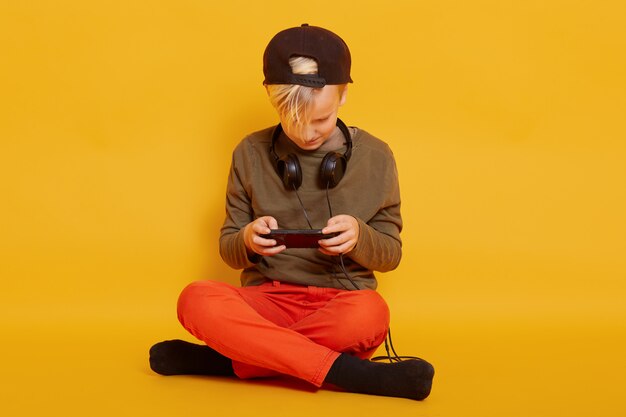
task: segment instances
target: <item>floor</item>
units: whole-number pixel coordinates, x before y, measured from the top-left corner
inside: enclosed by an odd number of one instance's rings
[[[622,323],[578,323],[506,321],[490,320],[455,322],[424,322],[418,333],[399,322],[394,329],[394,343],[398,353],[422,356],[434,364],[437,372],[431,396],[423,402],[322,390],[315,391],[302,382],[286,379],[252,381],[207,377],[163,377],[150,372],[147,360],[147,350],[155,341],[172,338],[192,340],[173,319],[158,320],[90,320],[82,317],[67,321],[28,323],[13,320],[2,333],[3,378],[0,407],[2,416],[181,416],[190,415],[235,416],[259,415],[278,416],[360,415],[473,416],[487,417],[492,416],[625,416],[626,408],[623,392],[626,387],[626,325]]]

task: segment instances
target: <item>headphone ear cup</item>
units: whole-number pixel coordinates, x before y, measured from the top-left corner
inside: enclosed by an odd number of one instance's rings
[[[335,152],[329,152],[324,157],[320,166],[320,178],[321,184],[324,188],[327,187],[332,188],[336,186],[343,177],[347,166],[347,160],[342,154]]]
[[[299,188],[302,182],[302,171],[297,156],[293,154],[289,154],[277,161],[277,170],[286,189],[290,190]]]

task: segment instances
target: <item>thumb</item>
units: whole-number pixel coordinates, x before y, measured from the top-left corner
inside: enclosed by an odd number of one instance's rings
[[[278,227],[277,221],[274,217],[268,216],[267,215],[266,222],[267,224],[270,229],[277,229]]]
[[[327,226],[330,226],[338,223],[339,221],[337,216],[330,218],[327,223]]]

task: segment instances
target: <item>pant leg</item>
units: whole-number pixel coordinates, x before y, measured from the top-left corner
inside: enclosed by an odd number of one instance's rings
[[[275,302],[265,303],[259,300],[259,305],[263,306],[263,315],[259,314],[241,295],[238,288],[224,283],[208,281],[200,281],[191,284],[184,289],[179,298],[178,305],[178,314],[180,322],[189,332],[215,350],[232,359],[235,372],[242,377],[250,377],[249,370],[239,370],[238,363],[249,365],[253,367],[294,376],[306,380],[319,387],[322,383],[330,367],[339,355],[336,351],[315,342],[294,330],[276,324],[269,318],[273,318],[286,324],[297,321],[292,317],[294,309],[282,307]]]
[[[346,353],[368,360],[385,340],[389,326],[390,315],[388,307],[382,296],[373,290],[360,290],[358,291],[339,291],[332,299],[308,316],[292,325],[290,329],[304,335],[314,342],[339,352]],[[317,288],[318,291],[334,291],[331,289]]]
[[[314,343],[327,347],[336,352],[347,353],[368,360],[385,339],[389,325],[389,309],[383,298],[376,292],[372,290],[348,291],[329,288],[307,287],[308,296],[304,299],[299,300],[301,315],[288,328],[305,336]],[[251,378],[272,376],[277,374],[267,369],[263,369],[248,363],[238,363],[236,367],[237,375],[242,378]],[[288,284],[278,284],[282,287],[294,287]],[[255,304],[257,300],[251,300],[251,304]],[[266,310],[262,306],[261,311]]]

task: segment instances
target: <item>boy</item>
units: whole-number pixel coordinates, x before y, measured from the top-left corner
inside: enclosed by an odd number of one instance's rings
[[[182,374],[235,375],[242,379],[285,374],[300,378],[318,387],[328,383],[351,392],[400,397],[422,400],[430,394],[434,368],[424,360],[412,360],[388,364],[368,361],[376,349],[384,340],[388,331],[389,313],[386,303],[375,290],[377,282],[372,270],[387,271],[396,268],[401,258],[401,232],[400,197],[395,162],[388,146],[363,130],[346,127],[337,116],[339,108],[345,103],[350,75],[351,57],[347,46],[340,37],[328,30],[306,25],[279,32],[270,42],[264,53],[264,84],[280,119],[278,126],[248,135],[234,150],[226,197],[226,218],[220,234],[220,255],[232,268],[241,269],[241,287],[210,281],[193,282],[180,294],[177,314],[182,325],[207,346],[175,340],[158,343],[150,350],[150,365],[155,372],[165,375]],[[326,236],[320,239],[318,249],[290,248],[266,234],[279,227],[283,229],[321,229]]]

